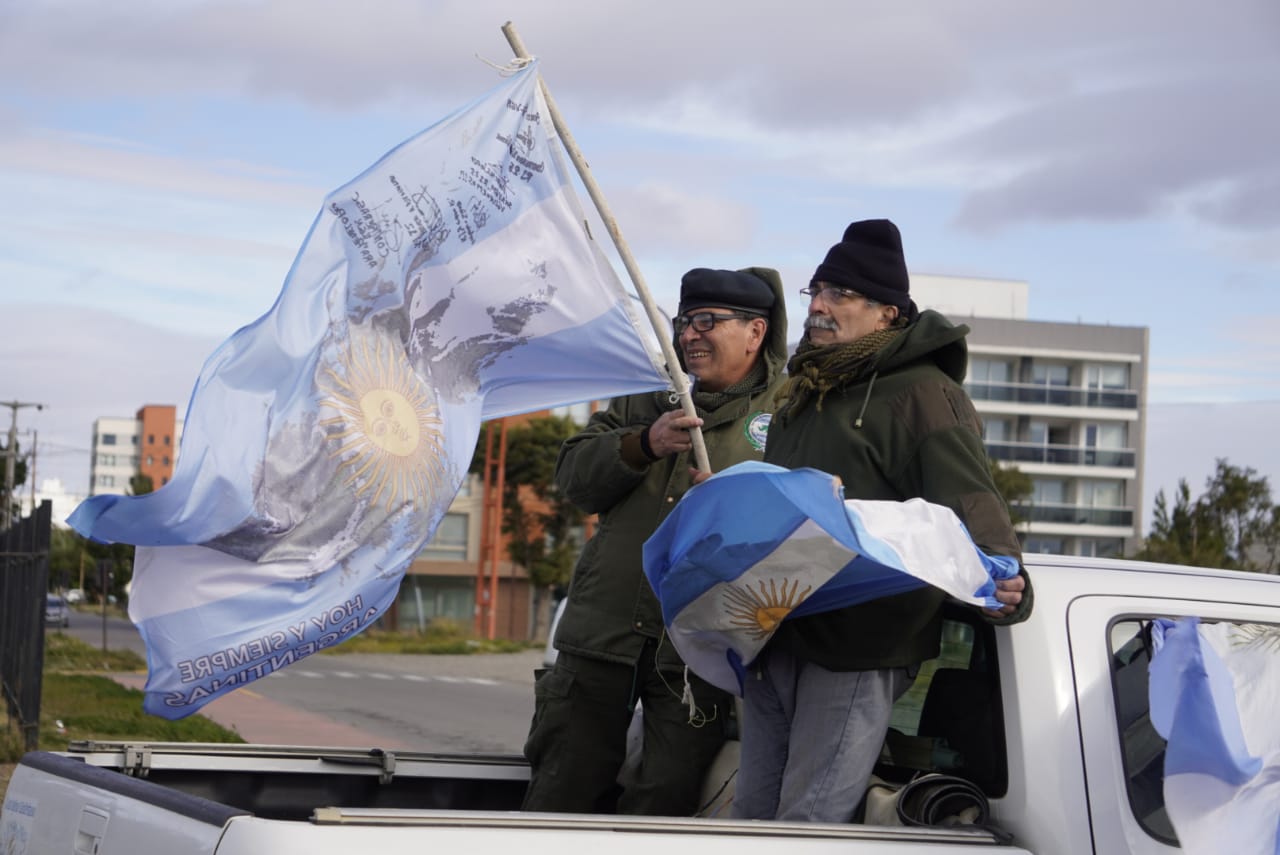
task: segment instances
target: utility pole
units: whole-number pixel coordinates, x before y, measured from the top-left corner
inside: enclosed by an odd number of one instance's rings
[[[27,478],[29,486],[29,491],[31,503],[31,514],[34,514],[36,509],[36,470],[38,442],[38,433],[33,429],[32,432],[32,441],[30,453],[30,464],[28,468]]]
[[[44,405],[39,403],[30,402],[10,401],[12,402],[0,402],[0,406],[8,406],[12,412],[11,424],[8,434],[8,443],[5,452],[4,487],[4,502],[0,515],[0,531],[7,530],[11,522],[15,469],[17,457],[17,422],[18,410],[25,407],[34,407],[38,410],[42,410]]]

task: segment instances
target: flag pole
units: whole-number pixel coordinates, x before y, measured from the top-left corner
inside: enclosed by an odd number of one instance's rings
[[[680,367],[670,333],[666,331],[668,320],[659,310],[648,289],[643,276],[581,151],[564,121],[543,79],[539,76],[538,83],[554,127],[588,192],[629,274],[653,327],[685,414],[696,418],[696,412],[687,375]],[[690,433],[695,460],[698,469],[709,473],[710,465],[703,436],[700,428],[692,428]],[[513,24],[508,20],[501,29],[516,56],[523,59],[531,58]]]

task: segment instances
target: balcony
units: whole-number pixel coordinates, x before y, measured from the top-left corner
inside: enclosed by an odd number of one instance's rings
[[[1132,449],[1117,449],[1086,447],[1072,445],[1005,442],[985,442],[986,448],[991,459],[1003,462],[1094,466],[1124,468],[1134,468],[1136,461],[1136,452]]]
[[[1016,503],[1010,510],[1024,521],[1050,523],[1123,527],[1132,529],[1134,512],[1132,508],[1110,507],[1095,507],[1065,504],[1045,503],[1034,504]]]
[[[1079,408],[1084,407],[1136,410],[1138,406],[1138,393],[1130,390],[1086,388],[1037,384],[976,382],[965,384],[965,389],[973,400],[1048,405]]]

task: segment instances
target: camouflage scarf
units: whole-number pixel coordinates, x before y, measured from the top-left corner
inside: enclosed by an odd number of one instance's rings
[[[816,409],[821,410],[822,402],[827,393],[848,383],[862,374],[873,356],[900,335],[905,329],[906,323],[895,323],[894,326],[867,334],[851,342],[820,346],[812,345],[807,332],[787,366],[789,377],[775,397],[775,417],[783,422],[805,405],[811,396],[817,394]]]

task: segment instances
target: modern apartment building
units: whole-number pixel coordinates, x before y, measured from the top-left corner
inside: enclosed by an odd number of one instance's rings
[[[403,630],[427,628],[435,620],[446,619],[470,630],[478,608],[484,608],[487,586],[482,583],[485,507],[484,482],[480,475],[471,475],[463,484],[429,542],[407,570],[396,601],[386,621],[387,625]],[[527,570],[509,559],[505,549],[506,535],[499,534],[499,544],[491,571],[496,575],[494,625],[495,637],[519,639],[527,638],[534,623],[534,594]],[[576,405],[510,417],[511,426],[539,416],[568,416],[584,426],[593,411],[591,402]],[[550,602],[543,602],[537,620],[539,634],[547,632],[550,614]]]
[[[132,419],[107,417],[97,418],[94,423],[90,464],[90,495],[127,493],[133,476],[141,474],[150,477],[155,489],[167,484],[173,474],[181,443],[182,423],[176,416],[176,408],[172,405],[147,405],[142,407]]]
[[[983,421],[986,448],[993,459],[1006,466],[1014,466],[1032,478],[1032,497],[1012,510],[1023,520],[1018,527],[1025,551],[1089,555],[1127,555],[1140,547],[1149,329],[1101,324],[1027,320],[1027,284],[1023,282],[912,274],[912,292],[920,308],[932,308],[971,328],[968,343],[970,360],[965,385]]]

